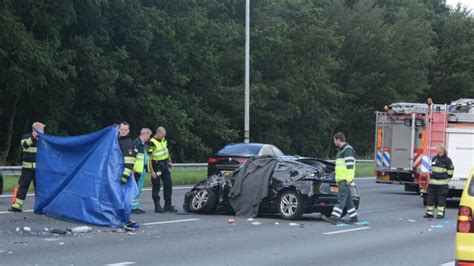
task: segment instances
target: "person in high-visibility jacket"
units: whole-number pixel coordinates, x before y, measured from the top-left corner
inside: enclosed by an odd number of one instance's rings
[[[138,193],[135,197],[132,203],[132,213],[139,214],[143,214],[146,212],[141,209],[139,201],[141,193],[144,183],[147,172],[149,172],[149,158],[147,150],[148,148],[147,143],[151,137],[152,131],[148,128],[143,128],[140,133],[140,136],[134,140],[134,144],[136,156],[136,158],[133,170],[135,179],[138,189]]]
[[[158,127],[154,136],[150,140],[150,146],[148,150],[151,155],[151,160],[152,192],[152,196],[155,206],[155,212],[178,212],[171,203],[172,199],[172,182],[170,169],[172,166],[172,161],[169,153],[167,141],[165,137],[167,133],[165,127]],[[160,190],[160,178],[163,182],[164,208],[161,207],[159,194]]]
[[[435,210],[435,205],[437,205],[437,214],[436,218],[443,219],[445,215],[446,203],[446,199],[448,195],[449,189],[449,181],[452,177],[454,172],[454,166],[451,160],[447,155],[447,151],[444,145],[440,144],[436,148],[437,155],[432,159],[431,168],[432,171],[429,182],[427,200],[426,213],[424,218],[433,218]]]
[[[124,157],[124,169],[120,180],[122,184],[126,184],[131,176],[133,172],[133,168],[135,163],[135,148],[132,140],[129,135],[130,129],[129,123],[125,122],[121,122],[119,129],[119,142],[120,148]]]
[[[44,132],[45,125],[40,122],[35,122],[32,126],[33,129],[31,133],[24,135],[21,140],[22,154],[22,166],[21,175],[19,179],[19,189],[15,199],[9,211],[14,212],[22,212],[23,207],[29,187],[32,181],[36,189],[36,173],[35,175],[36,165],[37,141],[39,136],[35,129],[40,132]]]
[[[337,201],[332,210],[331,216],[326,218],[325,214],[321,216],[323,220],[336,225],[341,220],[344,209],[346,209],[350,218],[348,222],[353,223],[358,222],[358,215],[356,211],[355,205],[352,199],[350,188],[352,182],[355,176],[355,150],[346,141],[346,136],[341,132],[339,132],[334,135],[334,143],[339,149],[336,155],[335,168],[335,179],[339,189],[337,197]]]

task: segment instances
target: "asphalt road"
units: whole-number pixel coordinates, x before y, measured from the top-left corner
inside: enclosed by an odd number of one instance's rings
[[[422,218],[424,211],[420,197],[412,193],[405,193],[402,186],[376,184],[373,179],[357,180],[361,196],[360,219],[368,224],[339,227],[321,221],[318,214],[305,215],[297,224],[274,217],[257,217],[252,221],[231,216],[215,215],[201,215],[184,213],[182,209],[183,197],[188,188],[176,188],[173,192],[173,200],[180,213],[176,214],[156,214],[152,212],[151,191],[147,190],[143,193],[142,208],[149,212],[143,215],[134,215],[133,219],[141,223],[140,230],[133,234],[119,231],[115,233],[111,228],[95,227],[92,232],[80,235],[59,236],[50,234],[52,228],[64,229],[80,225],[26,212],[20,214],[3,212],[8,208],[10,198],[0,196],[0,265],[32,264],[117,264],[122,265],[141,264],[149,265],[153,264],[170,265],[182,264],[205,265],[440,265],[444,264],[453,265],[457,202],[450,202],[446,220],[427,220]],[[33,197],[28,197],[25,210],[31,210],[33,203]],[[235,224],[228,224],[228,219],[235,219]],[[25,227],[30,227],[32,231],[24,231]]]

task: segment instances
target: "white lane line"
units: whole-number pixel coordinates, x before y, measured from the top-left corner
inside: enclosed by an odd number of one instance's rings
[[[355,180],[371,180],[376,178],[374,177],[361,177],[357,178],[356,176]]]
[[[410,207],[404,207],[400,208],[393,208],[379,209],[363,211],[358,211],[359,214],[371,213],[376,212],[390,211],[394,210],[407,209]]]
[[[119,263],[107,264],[105,265],[107,266],[116,266],[131,265],[136,264],[136,262],[117,262]]]
[[[335,231],[323,233],[325,235],[331,235],[344,233],[356,231],[371,229],[371,227],[359,227],[361,228],[356,228],[344,230]]]
[[[150,225],[167,224],[176,223],[187,222],[198,221],[201,219],[197,219],[193,218],[195,219],[191,219],[175,220],[165,221],[157,222],[143,223],[139,225],[146,226]]]
[[[12,197],[12,194],[7,194],[3,195],[0,195],[0,198],[8,198]],[[30,194],[27,194],[27,196],[33,196],[36,194],[32,193],[28,193]]]
[[[12,214],[17,212],[2,211],[0,211],[0,214]],[[23,210],[23,212],[33,212],[33,210]]]
[[[173,190],[177,190],[190,189],[194,187],[190,186],[180,186],[178,187],[173,187]],[[142,191],[150,191],[153,189],[151,188],[146,188],[142,189]]]
[[[173,187],[173,190],[177,190],[190,189],[194,187],[189,186],[179,186],[177,187]],[[0,198],[8,198],[12,197],[12,194],[7,194],[3,195],[0,195]],[[145,191],[150,191],[153,189],[151,188],[145,188],[141,190]],[[27,194],[27,196],[35,196],[35,194],[34,193],[31,193]]]
[[[448,262],[440,265],[441,266],[455,266],[455,261],[450,261],[452,262]]]

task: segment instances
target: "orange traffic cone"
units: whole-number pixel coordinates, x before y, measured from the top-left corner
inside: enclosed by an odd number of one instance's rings
[[[12,205],[14,204],[16,200],[17,194],[19,190],[18,186],[14,186],[13,191],[12,199],[11,201],[11,205]]]

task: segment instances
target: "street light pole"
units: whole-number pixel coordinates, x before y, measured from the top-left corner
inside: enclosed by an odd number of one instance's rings
[[[244,137],[244,142],[249,143],[250,132],[249,125],[249,101],[250,93],[249,89],[250,85],[249,76],[249,70],[250,64],[249,65],[250,42],[250,0],[246,0],[246,21],[245,26],[246,24],[245,30],[246,34],[245,35],[245,114]]]

